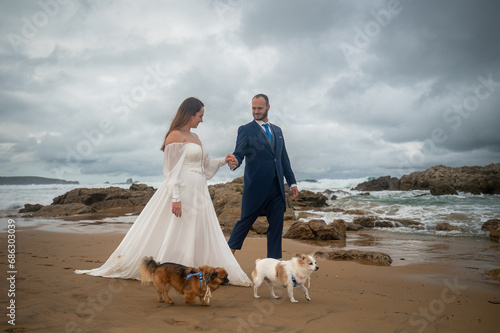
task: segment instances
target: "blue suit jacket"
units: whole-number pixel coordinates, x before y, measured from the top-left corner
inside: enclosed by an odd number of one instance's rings
[[[295,176],[294,176],[286,149],[282,131],[278,126],[271,125],[275,147],[274,151],[270,144],[264,131],[255,120],[247,124],[239,127],[235,150],[233,154],[238,159],[238,168],[245,158],[244,184],[241,215],[244,217],[254,212],[261,207],[269,192],[273,183],[274,175],[278,178],[282,194],[282,198],[286,205],[284,185],[284,177],[289,185],[296,184]]]

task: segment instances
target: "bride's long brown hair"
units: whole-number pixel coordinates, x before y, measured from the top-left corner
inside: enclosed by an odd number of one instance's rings
[[[199,112],[204,105],[200,100],[194,97],[189,97],[183,101],[179,107],[177,112],[172,121],[169,129],[165,136],[165,138],[161,147],[161,150],[164,151],[165,147],[165,141],[168,136],[172,131],[177,130],[181,128],[189,122],[192,116],[195,116],[197,112]]]

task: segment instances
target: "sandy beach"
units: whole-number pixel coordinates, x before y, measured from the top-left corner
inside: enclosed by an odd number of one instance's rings
[[[2,321],[2,329],[7,332],[184,332],[196,331],[217,332],[492,332],[498,332],[500,324],[500,283],[483,276],[484,269],[500,251],[498,244],[475,242],[445,241],[440,249],[437,242],[420,256],[411,256],[408,250],[412,245],[403,240],[384,250],[394,258],[394,265],[387,267],[318,259],[320,269],[312,275],[310,291],[311,301],[307,301],[300,289],[295,289],[296,304],[290,303],[284,289],[277,289],[278,295],[285,296],[278,300],[271,299],[267,286],[261,286],[258,300],[254,299],[252,288],[225,286],[214,292],[210,307],[187,305],[179,294],[171,292],[176,304],[157,303],[155,287],[141,286],[140,281],[113,279],[73,274],[74,269],[90,269],[101,265],[120,242],[127,227],[107,232],[98,232],[89,227],[90,232],[48,231],[38,227],[17,227],[15,234],[16,258],[14,274],[10,274],[7,259],[7,232],[0,233],[1,267],[9,279],[2,279],[1,297],[4,310],[14,300],[15,308],[6,311],[15,314],[15,321],[4,315]],[[237,258],[245,272],[250,275],[256,258],[265,256],[266,238],[252,237],[246,240],[243,250],[237,253]],[[332,243],[310,244],[284,239],[284,259],[289,259],[296,253],[310,253],[336,245]],[[374,248],[384,248],[382,237],[373,234],[349,234],[348,249],[371,242]],[[474,256],[482,257],[481,252],[485,253],[486,265]]]

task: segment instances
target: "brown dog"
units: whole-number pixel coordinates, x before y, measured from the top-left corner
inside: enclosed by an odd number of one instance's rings
[[[174,304],[174,301],[168,296],[168,292],[172,286],[184,297],[187,304],[195,303],[196,296],[200,297],[201,305],[208,306],[211,296],[211,292],[217,289],[222,285],[228,285],[228,274],[225,269],[218,267],[203,266],[199,268],[189,267],[174,263],[158,263],[151,257],[145,257],[140,264],[141,278],[142,285],[153,282],[158,292],[158,302],[164,302],[165,300],[170,304]]]

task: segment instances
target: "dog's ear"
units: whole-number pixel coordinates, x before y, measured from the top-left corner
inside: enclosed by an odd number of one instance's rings
[[[305,258],[303,254],[296,254],[296,257],[301,260],[304,260]]]
[[[207,267],[204,271],[203,277],[204,275],[204,279],[208,285],[211,281],[217,277],[217,273],[213,267]]]

